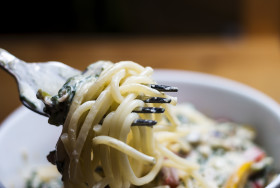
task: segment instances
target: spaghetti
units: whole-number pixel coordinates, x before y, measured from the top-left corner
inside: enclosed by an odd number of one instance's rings
[[[183,165],[185,170],[192,172],[197,170],[197,165],[187,162],[165,148],[165,147],[155,140],[153,128],[145,126],[131,126],[132,122],[138,118],[147,119],[155,119],[159,122],[163,122],[163,118],[167,118],[170,123],[166,123],[160,126],[166,130],[176,130],[177,122],[170,111],[169,104],[146,104],[140,99],[148,96],[170,98],[172,104],[176,104],[176,99],[149,87],[149,85],[155,83],[151,77],[153,70],[149,67],[145,68],[133,62],[125,61],[114,64],[109,62],[96,62],[84,75],[82,79],[87,78],[87,81],[81,84],[77,89],[63,127],[61,137],[57,144],[57,152],[56,156],[58,162],[63,162],[63,179],[65,187],[104,187],[108,185],[113,188],[116,187],[130,187],[130,185],[135,185],[140,186],[151,182],[159,172],[164,164],[164,158],[168,158],[174,166],[178,166]],[[133,113],[133,109],[144,106],[153,106],[162,107],[166,109],[165,115],[139,114]],[[91,77],[91,71],[97,67],[102,67],[102,73],[97,77]]]
[[[65,187],[86,187],[103,188],[107,186],[114,188],[143,187],[176,187],[207,188],[224,187],[228,188],[233,185],[231,181],[238,179],[244,183],[244,177],[248,177],[253,164],[262,161],[262,168],[271,163],[271,159],[264,156],[259,160],[244,158],[244,153],[251,148],[259,149],[252,143],[253,133],[249,129],[239,128],[230,123],[220,126],[219,122],[208,118],[188,105],[173,107],[176,103],[176,99],[150,87],[150,85],[155,83],[152,77],[153,70],[149,67],[143,67],[138,64],[128,61],[124,61],[114,64],[110,62],[101,61],[92,65],[81,75],[68,82],[70,90],[62,90],[56,100],[63,103],[73,96],[63,127],[61,136],[57,143],[57,150],[55,156],[56,165],[62,174]],[[144,114],[132,112],[139,107],[162,107],[166,111],[162,114]],[[217,131],[221,134],[227,134],[228,138],[235,136],[245,142],[236,146],[225,146],[226,137],[210,136]],[[143,100],[147,97],[161,97],[171,99],[171,104],[144,103]],[[143,126],[131,126],[136,119],[152,119],[158,122],[155,127]],[[216,166],[217,161],[224,162],[225,167],[220,168]],[[216,151],[224,151],[223,155],[216,154],[213,148],[223,148]],[[60,121],[65,117],[58,113]],[[239,149],[245,143],[247,148]],[[240,182],[236,182],[236,187],[241,186]]]

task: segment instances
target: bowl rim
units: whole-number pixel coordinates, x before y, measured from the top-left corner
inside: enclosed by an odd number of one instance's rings
[[[244,96],[251,99],[255,102],[260,103],[266,107],[276,115],[280,118],[280,104],[274,100],[274,99],[263,92],[243,83],[224,77],[212,74],[195,71],[184,70],[172,69],[154,69],[153,77],[157,80],[159,79],[161,82],[165,82],[171,81],[185,83],[194,84],[204,86],[212,87],[218,89],[225,90],[229,92]],[[8,129],[7,125],[16,120],[15,119],[28,114],[30,110],[25,110],[25,106],[21,105],[18,107],[1,122],[0,127],[0,136],[5,133],[6,129]],[[171,78],[167,76],[165,76],[169,74],[176,75]]]
[[[15,124],[14,122],[18,121],[16,120],[23,117],[29,114],[31,111],[24,106],[22,105],[20,105],[20,106],[16,108],[13,112],[8,115],[0,125],[0,139],[1,141],[2,135],[4,135],[9,131],[10,127],[9,125],[11,124]]]
[[[220,76],[212,74],[194,71],[183,70],[169,69],[155,69],[154,74],[155,80],[159,77],[161,82],[166,82],[171,81],[183,83],[193,84],[210,87],[217,89],[222,90],[242,96],[248,98],[253,101],[264,106],[280,118],[280,104],[274,99],[263,92],[241,82],[235,80]],[[170,73],[175,75],[177,75],[171,78],[165,75],[170,74]]]
[[[280,104],[274,100],[274,99],[263,92],[243,83],[224,77],[212,74],[194,71],[173,69],[154,69],[153,77],[156,81],[159,80],[162,82],[166,82],[171,81],[183,83],[193,84],[210,87],[217,89],[224,90],[245,97],[249,98],[255,102],[263,105],[280,118]],[[13,122],[17,118],[27,115],[31,111],[27,109],[22,105],[20,105],[0,123],[0,136],[6,132],[9,128],[7,125]],[[169,74],[176,75],[171,78],[171,80],[169,76],[165,76]]]

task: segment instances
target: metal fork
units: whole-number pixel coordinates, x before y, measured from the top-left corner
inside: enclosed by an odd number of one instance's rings
[[[46,106],[36,95],[39,89],[45,91],[52,96],[57,95],[58,92],[68,79],[74,76],[79,75],[82,73],[80,70],[75,69],[60,62],[52,61],[41,63],[27,63],[17,58],[5,50],[0,48],[0,67],[12,75],[16,79],[19,91],[20,99],[24,106],[35,112],[48,117],[51,116],[44,109]],[[164,113],[164,108],[148,107],[143,107],[134,110],[134,112],[139,113]],[[151,84],[150,87],[159,91],[164,92],[176,92],[179,90],[175,87],[168,86],[162,85],[157,85]],[[132,123],[132,126],[154,126],[157,122],[153,120],[138,119]],[[146,103],[169,103],[172,101],[170,99],[157,97],[151,97],[144,100],[142,100]]]

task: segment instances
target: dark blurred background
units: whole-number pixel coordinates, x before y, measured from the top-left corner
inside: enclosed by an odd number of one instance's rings
[[[210,0],[120,0],[116,1],[112,0],[74,0],[24,1],[10,0],[8,1],[2,1],[0,14],[1,18],[1,26],[0,33],[6,34],[33,33],[43,33],[94,34],[156,35],[172,35],[176,34],[185,35],[216,35],[237,36],[247,31],[254,32],[263,32],[279,30],[279,0]]]
[[[176,0],[172,1],[168,0],[121,0],[117,1],[111,0],[60,0],[38,1],[20,1],[10,0],[1,3],[1,9],[0,13],[1,19],[1,28],[0,33],[8,34],[31,33],[47,33],[90,34],[109,34],[142,35],[172,35],[176,34],[185,35],[227,35],[234,36],[239,35],[243,28],[242,11],[244,3],[242,0]]]
[[[170,35],[199,36],[203,35],[212,36],[238,36],[247,32],[252,33],[279,32],[280,23],[279,18],[279,0],[208,0],[124,0],[72,0],[24,1],[11,0],[7,1],[2,1],[0,14],[1,18],[1,25],[0,34],[51,34],[56,33],[90,35],[110,34],[119,35]]]

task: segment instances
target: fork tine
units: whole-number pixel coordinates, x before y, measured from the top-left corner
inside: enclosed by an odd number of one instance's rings
[[[139,113],[162,113],[166,110],[164,108],[152,107],[139,107],[133,110],[135,111],[132,112]],[[164,85],[150,84],[149,86],[153,89],[155,89],[161,92],[177,92],[178,90],[178,88],[176,87]],[[157,124],[157,122],[153,120],[141,119],[136,119],[132,124],[131,126],[148,126],[152,127],[152,126]],[[151,98],[141,99],[146,103],[170,103],[171,101],[171,99],[169,98],[155,97],[149,97]]]
[[[132,124],[131,126],[151,126],[156,125],[157,122],[153,120],[140,119],[136,119]]]
[[[177,92],[178,90],[178,88],[176,87],[164,85],[150,84],[150,87],[153,89],[155,89],[162,92]]]
[[[139,107],[135,109],[134,108],[133,112],[138,113],[162,113],[166,110],[164,108],[154,107]]]
[[[169,98],[156,97],[153,97],[143,100],[145,103],[170,103],[171,101],[171,99]]]

